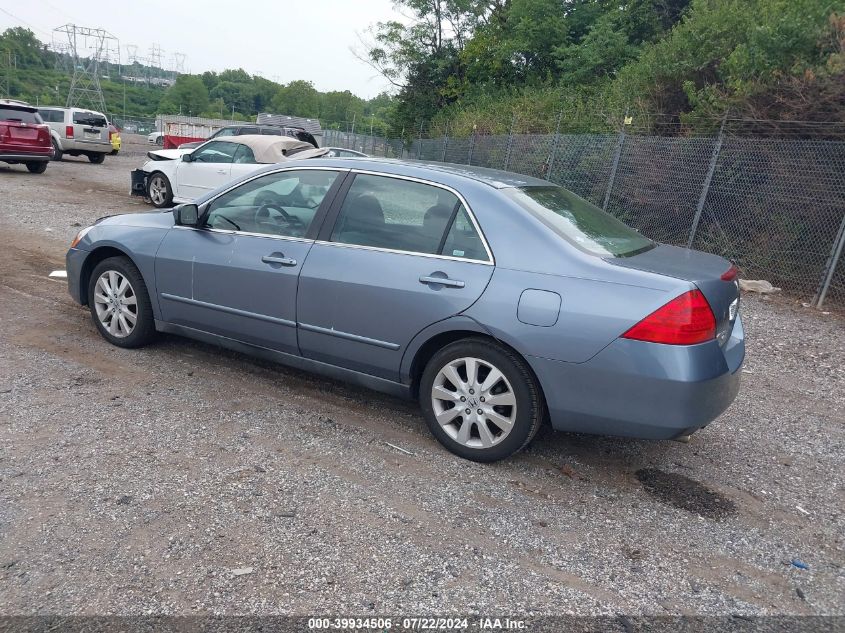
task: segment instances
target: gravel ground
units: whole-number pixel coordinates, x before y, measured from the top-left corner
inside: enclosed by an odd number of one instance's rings
[[[129,138],[125,153],[96,166],[80,158],[51,164],[43,176],[0,165],[0,226],[6,239],[0,261],[0,614],[347,614],[480,612],[562,614],[844,614],[845,320],[784,301],[747,297],[742,307],[749,343],[742,390],[733,407],[686,445],[542,432],[529,450],[504,463],[479,466],[446,453],[430,436],[414,405],[174,337],[135,352],[109,346],[97,334],[86,310],[72,303],[63,284],[46,278],[48,271],[63,267],[64,250],[76,230],[105,214],[150,208],[128,197],[129,170],[140,163],[144,147]]]

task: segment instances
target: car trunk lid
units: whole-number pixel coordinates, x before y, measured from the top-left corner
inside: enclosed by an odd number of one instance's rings
[[[731,263],[722,257],[689,249],[659,243],[655,248],[629,257],[611,258],[605,260],[615,265],[659,274],[691,282],[704,294],[715,316],[717,327],[716,339],[723,347],[730,336],[738,312],[739,296],[739,285],[730,273]]]

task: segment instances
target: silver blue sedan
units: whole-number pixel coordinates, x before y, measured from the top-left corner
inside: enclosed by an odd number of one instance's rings
[[[151,342],[157,332],[176,333],[418,401],[433,435],[450,451],[476,461],[498,461],[527,446],[545,420],[558,430],[658,439],[682,438],[713,421],[737,395],[744,345],[735,267],[718,256],[655,243],[578,196],[549,182],[515,174],[460,166],[359,158],[314,160],[270,166],[171,211],[110,216],[79,232],[67,254],[69,290],[76,301],[89,307],[97,330],[111,344],[134,348]]]

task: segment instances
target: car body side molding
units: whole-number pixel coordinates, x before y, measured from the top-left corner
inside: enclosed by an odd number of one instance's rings
[[[289,320],[270,316],[212,303],[202,301],[167,293],[161,293],[161,297],[165,299],[193,305],[249,318],[271,322],[290,327],[296,327],[296,323]]]
[[[299,327],[304,330],[324,334],[375,346],[395,351],[401,348],[399,344],[366,337],[329,328],[322,327],[301,323],[299,323]]]

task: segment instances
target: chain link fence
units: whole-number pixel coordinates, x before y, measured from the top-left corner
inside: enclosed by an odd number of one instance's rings
[[[559,128],[552,133],[523,133],[426,136],[421,130],[415,139],[380,137],[339,130],[324,130],[323,145],[356,149],[373,156],[445,162],[501,169],[543,178],[568,188],[656,240],[719,254],[738,264],[745,279],[765,279],[786,292],[821,308],[825,303],[845,305],[845,124],[788,124],[725,119],[705,133],[674,132],[669,136],[627,124],[611,133],[567,133]]]

